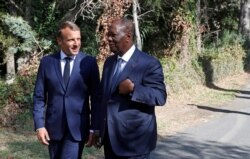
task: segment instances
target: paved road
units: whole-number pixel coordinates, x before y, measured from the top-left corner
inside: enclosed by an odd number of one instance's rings
[[[158,142],[156,150],[151,154],[151,159],[250,159],[250,85],[246,85],[236,96],[236,99],[230,104],[226,107],[220,109],[214,108],[207,106],[196,106],[201,109],[205,109],[208,111],[212,111],[215,113],[219,113],[220,115],[208,122],[197,125],[193,127],[189,128],[182,132],[170,137],[159,137],[162,138]],[[234,90],[222,90],[225,91],[236,91]]]

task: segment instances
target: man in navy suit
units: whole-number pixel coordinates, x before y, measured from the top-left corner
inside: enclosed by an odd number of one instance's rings
[[[98,93],[100,81],[98,67],[95,58],[88,56],[84,53],[79,51],[81,46],[81,39],[80,28],[72,22],[66,21],[60,25],[57,37],[57,42],[61,49],[59,52],[43,57],[39,67],[34,92],[34,104],[33,113],[35,128],[38,139],[43,145],[48,145],[49,153],[51,159],[80,159],[82,154],[83,148],[86,141],[86,146],[92,146],[94,143],[94,131],[99,129],[97,122],[98,103],[99,97]]]
[[[110,49],[114,54],[106,59],[104,66],[101,84],[102,90],[102,108],[104,123],[102,129],[102,133],[104,148],[105,159],[148,159],[150,152],[156,147],[157,133],[155,110],[155,105],[164,105],[167,97],[162,67],[159,61],[155,58],[137,49],[133,43],[134,31],[134,25],[132,21],[124,18],[113,20],[108,32],[108,37]]]

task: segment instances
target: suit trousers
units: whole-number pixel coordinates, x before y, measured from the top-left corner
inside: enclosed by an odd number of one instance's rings
[[[108,128],[106,124],[106,127],[104,137],[104,151],[105,159],[150,159],[149,156],[150,158],[150,154],[145,154],[133,156],[122,156],[116,155],[112,148],[110,141],[110,138],[108,132]]]
[[[50,159],[81,159],[82,154],[84,146],[84,141],[75,141],[71,134],[67,123],[68,123],[66,118],[65,107],[64,108],[63,112],[64,116],[63,120],[64,126],[64,135],[62,139],[58,141],[53,140],[49,142],[49,146],[48,147],[49,149]]]
[[[53,140],[49,141],[49,145],[48,147],[49,151],[50,159],[81,159],[82,154],[84,146],[84,142],[82,141],[75,141],[72,136],[68,129],[67,127],[67,129],[64,136],[61,140],[57,141]]]

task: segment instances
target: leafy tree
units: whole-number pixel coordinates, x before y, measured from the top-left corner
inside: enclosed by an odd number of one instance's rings
[[[32,29],[29,24],[20,17],[14,17],[7,14],[5,14],[1,16],[1,25],[4,31],[5,31],[5,35],[2,32],[3,36],[5,36],[8,38],[15,37],[16,40],[11,44],[7,45],[5,45],[6,50],[5,57],[7,57],[7,62],[8,64],[8,60],[13,56],[9,56],[9,54],[13,54],[13,55],[17,53],[20,55],[18,56],[26,55],[30,55],[37,51],[39,52],[43,52],[44,50],[48,49],[50,45],[50,41],[44,40],[45,39],[38,40],[35,33]],[[15,66],[9,67],[11,66],[7,66],[7,74],[14,75],[15,75]],[[11,72],[8,71],[8,68],[12,68],[10,70]],[[4,39],[2,43],[3,44],[5,44]],[[15,62],[15,59],[11,59],[12,61],[14,60]]]
[[[166,50],[171,50],[175,44],[181,37],[185,27],[188,26],[186,18],[186,13],[189,11],[184,9],[186,4],[182,1],[169,1],[171,0],[163,1],[154,1],[146,0],[148,1],[141,2],[142,6],[142,15],[140,18],[141,33],[143,40],[143,49],[147,50],[153,54],[160,56],[164,56],[167,54],[173,54]]]

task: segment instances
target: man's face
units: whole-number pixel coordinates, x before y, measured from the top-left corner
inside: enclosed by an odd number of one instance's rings
[[[109,28],[108,34],[108,38],[110,50],[114,53],[120,55],[122,55],[126,52],[124,51],[125,47],[127,38],[126,34],[125,27],[120,25],[119,21],[114,21]]]
[[[80,31],[74,31],[67,27],[61,30],[61,37],[58,37],[57,40],[58,44],[61,48],[64,53],[68,56],[70,56],[78,54],[79,51],[81,46],[81,38]]]

